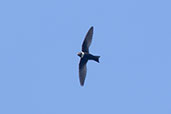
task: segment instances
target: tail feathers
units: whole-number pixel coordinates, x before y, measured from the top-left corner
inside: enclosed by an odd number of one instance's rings
[[[99,60],[100,56],[95,56],[95,61],[99,63]]]

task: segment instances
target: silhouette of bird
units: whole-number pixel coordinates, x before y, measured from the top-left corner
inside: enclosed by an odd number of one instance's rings
[[[80,58],[79,67],[79,73],[80,85],[83,86],[85,81],[87,70],[86,63],[87,65],[88,60],[93,60],[99,63],[99,60],[100,56],[95,56],[89,53],[89,48],[92,41],[93,31],[93,26],[92,26],[87,33],[83,42],[82,47],[82,51],[77,54]]]

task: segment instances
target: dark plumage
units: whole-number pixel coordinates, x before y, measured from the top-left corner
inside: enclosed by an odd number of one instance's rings
[[[91,27],[86,35],[86,36],[83,42],[82,47],[82,51],[77,54],[81,59],[80,58],[79,69],[79,75],[80,83],[83,87],[86,76],[87,69],[86,64],[88,61],[89,60],[93,60],[99,63],[99,60],[100,56],[95,56],[89,53],[89,48],[92,41],[93,31],[93,27]]]

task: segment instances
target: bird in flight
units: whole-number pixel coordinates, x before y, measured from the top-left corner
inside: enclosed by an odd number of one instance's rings
[[[99,63],[99,60],[100,56],[95,56],[89,53],[89,48],[92,41],[93,31],[93,26],[92,26],[87,33],[83,42],[82,47],[82,51],[77,54],[80,58],[79,67],[79,75],[80,85],[83,86],[85,81],[87,69],[86,65],[88,61],[89,60],[93,60]]]

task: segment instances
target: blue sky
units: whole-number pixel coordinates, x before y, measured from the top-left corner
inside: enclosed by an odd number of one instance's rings
[[[171,23],[171,17],[170,13],[171,9],[169,0],[145,0],[141,1],[135,0],[105,0],[101,1],[97,0],[88,0],[84,1],[78,0],[29,0],[25,1],[21,0],[9,0],[7,1],[0,1],[0,92],[0,113],[3,114],[171,114]],[[82,42],[86,33],[91,26],[94,26],[94,32],[93,41],[90,50],[93,54],[101,56],[100,60],[100,64],[92,61],[88,62],[88,70],[84,88],[79,85],[78,70],[79,57],[75,54],[80,51]]]

